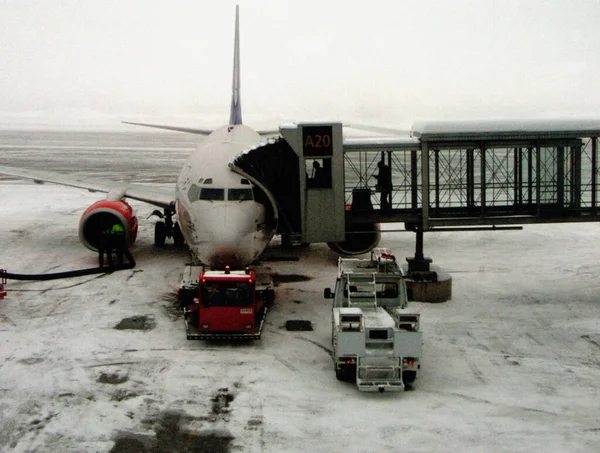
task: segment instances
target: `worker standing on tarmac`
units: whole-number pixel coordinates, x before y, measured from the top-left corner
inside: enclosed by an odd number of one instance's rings
[[[128,248],[126,241],[125,231],[123,227],[120,223],[115,223],[111,229],[107,229],[102,232],[102,237],[99,249],[99,264],[101,268],[104,264],[104,253],[108,254],[107,255],[109,267],[113,267],[114,265],[112,254],[115,250],[117,257],[117,266],[123,266],[124,262],[124,256],[126,257],[129,263],[130,267],[135,267],[135,261],[131,253]]]
[[[99,268],[104,266],[105,253],[107,258],[109,268],[114,266],[112,252],[113,248],[112,241],[112,229],[106,229],[101,232],[101,235],[98,247],[99,259]]]

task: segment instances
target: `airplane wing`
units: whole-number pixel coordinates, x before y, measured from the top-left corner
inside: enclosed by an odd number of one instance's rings
[[[380,134],[390,135],[395,136],[409,136],[411,132],[410,130],[406,129],[393,128],[389,127],[377,126],[355,123],[345,123],[342,125],[346,128],[368,131],[369,132],[374,132]]]
[[[194,128],[154,124],[122,121],[123,124],[127,124],[173,131],[189,133],[200,135],[208,135],[213,132],[213,129]],[[354,123],[355,124],[344,124],[344,127],[352,128],[360,130],[364,130],[381,134],[396,135],[409,135],[411,131],[407,130],[383,127],[358,124]],[[278,127],[271,129],[267,129],[255,130],[260,136],[269,137],[281,135]]]
[[[353,123],[350,124],[344,123],[342,127],[347,128],[361,130],[383,134],[395,136],[410,136],[410,130],[406,129],[401,129],[368,125]],[[267,137],[276,136],[280,135],[279,127],[275,129],[270,129],[258,130],[256,131],[259,135]]]
[[[145,123],[130,122],[126,121],[122,121],[123,124],[127,124],[148,127],[173,131],[190,133],[194,134],[203,135],[208,135],[213,132],[213,129],[190,128],[184,127],[151,124]]]
[[[31,170],[5,166],[0,166],[0,174],[8,175],[31,180],[37,183],[51,183],[84,189],[93,192],[98,192],[112,194],[118,199],[125,197],[155,205],[164,208],[173,208],[175,200],[175,194],[173,190],[154,188],[138,185],[128,183],[90,178],[85,179],[58,173],[35,170]]]
[[[275,128],[277,129],[272,129],[256,130],[257,133],[261,136],[269,137],[274,136],[279,136],[280,134],[279,128]]]
[[[123,124],[127,124],[148,127],[181,132],[190,133],[200,135],[208,135],[214,131],[211,129],[193,128],[153,124],[122,121]],[[279,135],[279,128],[271,129],[258,130],[256,131],[259,135],[264,136],[272,136]]]

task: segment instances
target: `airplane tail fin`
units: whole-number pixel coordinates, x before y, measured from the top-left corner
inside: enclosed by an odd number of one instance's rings
[[[240,97],[240,79],[239,36],[239,5],[236,5],[235,35],[234,44],[233,82],[232,83],[232,95],[229,125],[235,125],[242,124],[241,102]]]

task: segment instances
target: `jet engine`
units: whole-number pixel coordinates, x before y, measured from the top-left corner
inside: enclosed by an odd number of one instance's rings
[[[347,225],[346,230],[346,240],[339,242],[327,242],[328,245],[331,250],[342,255],[358,255],[370,252],[374,248],[378,245],[381,237],[381,234],[379,224],[369,223],[362,224],[357,224]]]
[[[117,223],[123,226],[127,243],[130,248],[133,245],[137,237],[138,225],[138,221],[131,206],[127,203],[121,200],[100,200],[89,207],[84,213],[81,218],[79,226],[79,237],[82,243],[88,248],[97,252],[104,230],[110,230]]]

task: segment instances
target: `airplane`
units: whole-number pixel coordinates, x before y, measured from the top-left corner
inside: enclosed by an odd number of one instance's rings
[[[229,123],[214,130],[130,122],[124,123],[207,136],[185,162],[176,182],[175,192],[125,183],[79,178],[0,165],[0,173],[32,180],[39,183],[47,182],[106,193],[106,198],[93,204],[83,213],[79,225],[79,239],[88,248],[96,252],[101,244],[103,231],[118,223],[123,226],[128,247],[134,245],[138,230],[138,221],[126,198],[149,203],[163,209],[163,212],[155,211],[162,219],[155,223],[154,239],[157,246],[164,245],[167,237],[179,244],[186,243],[195,257],[205,265],[215,269],[244,267],[256,261],[277,232],[277,216],[269,205],[268,198],[262,189],[229,168],[229,162],[237,155],[261,143],[265,137],[279,132],[275,130],[256,131],[242,123],[240,91],[239,7],[236,6],[232,92]],[[363,253],[376,246],[380,238],[378,230],[368,242],[353,250],[338,243],[330,244],[331,249],[349,254]]]

